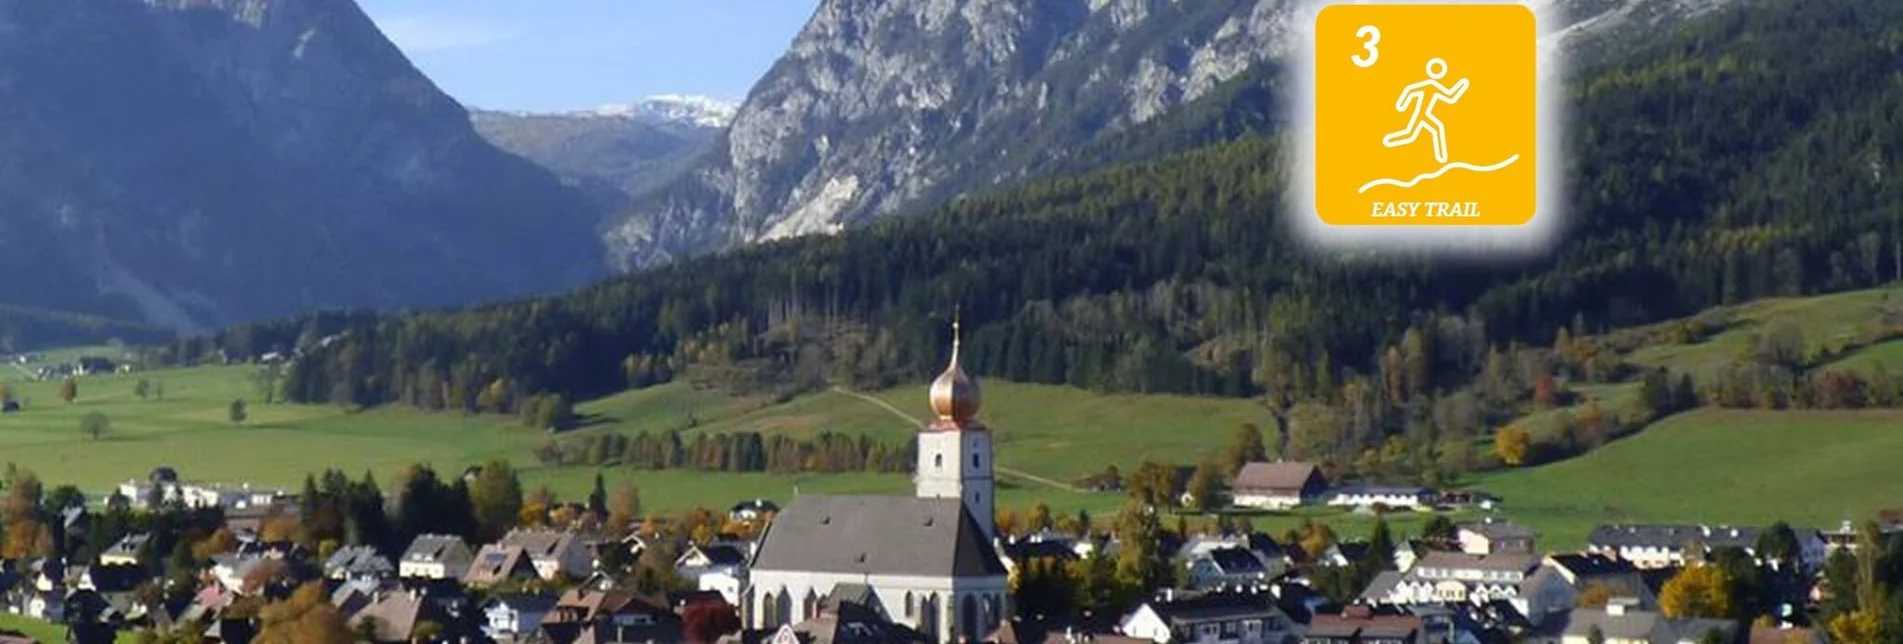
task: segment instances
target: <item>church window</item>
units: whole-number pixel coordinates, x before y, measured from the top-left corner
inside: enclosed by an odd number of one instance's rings
[[[934,467],[941,469],[943,468],[943,453],[939,454],[934,454]]]
[[[974,469],[980,468],[981,458],[979,454],[974,453],[972,456],[972,465]]]
[[[915,615],[915,599],[912,593],[908,592],[905,595],[905,604],[904,608],[906,618],[913,618]]]

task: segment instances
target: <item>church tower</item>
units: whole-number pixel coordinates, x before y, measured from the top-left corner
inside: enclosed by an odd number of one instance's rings
[[[929,399],[936,418],[922,428],[918,436],[918,459],[915,476],[917,496],[921,498],[960,498],[987,537],[994,537],[995,506],[992,455],[992,436],[976,416],[981,404],[981,393],[977,381],[962,371],[959,364],[960,351],[959,324],[954,320],[952,353],[948,367],[931,385]]]

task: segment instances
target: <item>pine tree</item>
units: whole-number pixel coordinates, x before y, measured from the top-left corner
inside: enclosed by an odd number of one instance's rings
[[[602,473],[597,470],[592,490],[588,498],[588,506],[590,511],[598,517],[606,517],[608,513],[607,503],[608,498]]]

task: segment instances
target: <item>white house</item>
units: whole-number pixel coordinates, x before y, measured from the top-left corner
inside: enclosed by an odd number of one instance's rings
[[[1236,506],[1269,509],[1286,509],[1321,501],[1327,489],[1327,482],[1318,467],[1311,463],[1295,462],[1253,462],[1243,466],[1231,484],[1232,503]]]
[[[1271,595],[1250,593],[1196,593],[1167,590],[1162,594],[1139,605],[1120,620],[1117,630],[1127,637],[1147,639],[1159,643],[1189,642],[1229,644],[1280,644],[1300,628],[1280,610]]]
[[[473,560],[473,554],[461,538],[455,536],[425,534],[417,537],[401,557],[398,572],[400,577],[409,578],[444,579],[461,579],[467,572]]]
[[[1423,487],[1401,486],[1349,486],[1335,489],[1329,497],[1328,505],[1365,510],[1378,507],[1397,509],[1427,510],[1433,507],[1435,496],[1433,490]]]
[[[1516,524],[1488,519],[1484,521],[1460,524],[1457,529],[1457,540],[1463,552],[1475,555],[1510,553],[1519,554],[1536,554],[1535,545],[1536,534],[1532,529]]]
[[[558,573],[576,580],[586,576],[593,570],[594,558],[587,546],[587,540],[572,531],[540,529],[516,529],[506,534],[497,545],[520,547],[530,558],[539,576],[545,579],[553,579]]]
[[[1548,615],[1570,609],[1576,599],[1578,590],[1555,567],[1543,565],[1538,555],[1512,553],[1508,554],[1476,555],[1450,552],[1428,552],[1406,573],[1381,575],[1369,588],[1364,598],[1400,605],[1465,603],[1479,605],[1495,601],[1508,601],[1523,615],[1536,624]]]
[[[557,598],[549,595],[533,594],[508,594],[490,598],[483,606],[484,619],[481,627],[484,634],[500,642],[514,641],[537,632],[543,619],[553,609]]]
[[[1738,621],[1689,618],[1674,619],[1655,612],[1639,610],[1630,598],[1615,598],[1603,609],[1578,609],[1571,611],[1560,644],[1592,644],[1596,634],[1604,644],[1701,644],[1712,631],[1718,631],[1720,641],[1734,641],[1740,628]]]

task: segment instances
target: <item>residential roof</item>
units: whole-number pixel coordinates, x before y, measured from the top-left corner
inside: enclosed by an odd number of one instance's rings
[[[700,552],[709,560],[712,565],[721,566],[732,566],[743,565],[746,561],[747,553],[738,546],[731,544],[717,544],[701,547]]]
[[[1403,573],[1396,571],[1384,570],[1377,573],[1360,595],[1360,600],[1367,603],[1383,603],[1387,601],[1393,590],[1403,579]]]
[[[1418,559],[1409,574],[1412,575],[1425,568],[1448,570],[1474,570],[1489,571],[1528,572],[1538,565],[1540,557],[1531,554],[1515,553],[1498,553],[1483,555],[1476,555],[1459,552],[1431,551]]]
[[[1354,638],[1404,638],[1421,630],[1425,621],[1421,617],[1413,615],[1378,614],[1364,606],[1349,606],[1340,614],[1321,613],[1313,616],[1308,627],[1308,634],[1313,637]]]
[[[102,593],[129,592],[150,577],[142,566],[131,564],[122,565],[97,565],[87,568],[86,574],[93,588]]]
[[[891,623],[872,608],[850,602],[830,603],[814,617],[792,626],[793,631],[810,644],[891,644],[922,643],[932,641],[921,633],[901,625]]]
[[[1332,494],[1337,497],[1348,496],[1419,496],[1433,493],[1430,488],[1415,486],[1359,485],[1337,487]]]
[[[1595,546],[1617,548],[1644,547],[1677,550],[1694,541],[1700,542],[1709,548],[1730,546],[1748,549],[1755,547],[1759,532],[1759,528],[1747,527],[1680,525],[1663,524],[1642,525],[1613,524],[1597,526],[1589,536],[1588,543]]]
[[[121,556],[136,556],[143,547],[150,539],[150,535],[146,533],[133,533],[125,536],[101,554]]]
[[[1206,556],[1223,574],[1247,574],[1266,573],[1266,568],[1261,559],[1254,553],[1246,549],[1237,547],[1225,547],[1209,551]]]
[[[550,594],[536,593],[513,593],[498,595],[490,598],[484,605],[506,605],[519,612],[540,613],[549,611],[557,604],[558,597]]]
[[[1031,559],[1048,558],[1063,561],[1075,560],[1079,558],[1076,552],[1070,544],[1054,540],[1042,540],[1036,541],[1018,540],[1005,543],[1001,546],[1002,554],[1014,562],[1023,562]]]
[[[1536,537],[1536,532],[1531,528],[1510,522],[1498,521],[1482,521],[1459,524],[1458,529],[1480,535],[1490,540],[1513,539],[1530,539]]]
[[[493,544],[484,546],[476,555],[470,567],[463,577],[463,582],[471,584],[495,584],[519,576],[535,576],[535,571],[528,555],[521,547]]]
[[[1657,612],[1645,611],[1629,611],[1622,614],[1613,614],[1604,609],[1575,609],[1569,613],[1565,635],[1585,637],[1596,627],[1607,640],[1618,639],[1653,641],[1656,633],[1659,641],[1699,641],[1705,633],[1715,628],[1726,633],[1735,633],[1737,626],[1736,622],[1725,620],[1697,619],[1670,619]]]
[[[1597,554],[1554,554],[1546,558],[1549,562],[1579,579],[1603,576],[1629,574],[1638,572],[1637,567],[1627,560]]]
[[[460,548],[463,552],[467,552],[467,546],[458,536],[448,535],[425,534],[417,536],[403,555],[403,560],[413,562],[433,562],[440,561]]]
[[[1212,621],[1222,621],[1274,614],[1280,612],[1271,596],[1256,594],[1232,593],[1179,593],[1171,600],[1152,600],[1148,605],[1159,617],[1172,624],[1182,624]]]
[[[524,530],[519,529],[509,531],[498,544],[500,545],[521,547],[529,556],[540,559],[559,556],[574,545],[577,536],[574,532],[540,529]]]
[[[755,512],[776,512],[781,508],[772,501],[761,499],[754,499],[740,502],[731,507],[730,512],[735,513],[750,511]]]
[[[354,630],[364,619],[374,619],[378,641],[409,641],[417,623],[421,621],[428,604],[419,595],[406,592],[386,592],[347,621]]]
[[[753,564],[753,569],[854,574],[887,574],[925,576],[980,577],[1004,576],[1006,572],[991,542],[965,510],[961,499],[918,498],[894,496],[850,496],[806,495],[790,503],[767,528]]]
[[[370,574],[389,573],[395,570],[390,561],[371,546],[363,545],[361,546],[345,546],[335,551],[325,564],[326,571],[331,573]]]
[[[1318,467],[1314,463],[1298,462],[1253,462],[1244,466],[1235,477],[1232,488],[1236,490],[1298,493],[1313,479],[1321,480],[1326,485]]]

